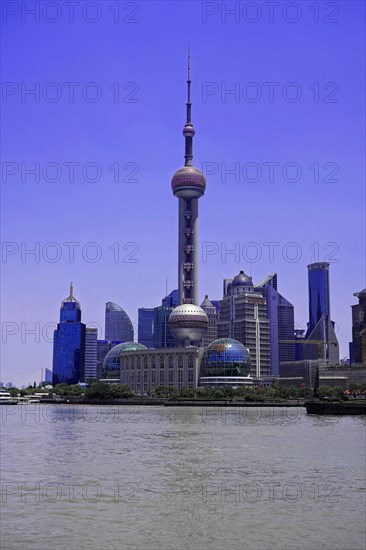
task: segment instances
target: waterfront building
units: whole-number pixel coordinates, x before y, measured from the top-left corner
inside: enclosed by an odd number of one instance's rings
[[[153,342],[154,313],[154,308],[138,308],[138,342],[142,344],[148,348],[154,347]]]
[[[73,284],[71,283],[69,296],[62,301],[60,312],[60,320],[54,333],[53,356],[53,385],[62,383],[71,384],[76,384],[79,382],[84,382],[85,358],[85,325],[81,321],[81,309],[80,302],[73,296]]]
[[[241,343],[236,340],[229,338],[222,338],[210,343],[205,350],[201,362],[199,384],[201,386],[224,386],[239,387],[245,385],[253,385],[253,379],[250,375],[250,371],[251,363],[249,350]]]
[[[120,381],[121,353],[127,351],[131,352],[146,350],[145,346],[136,342],[124,342],[112,347],[105,357],[103,364],[102,373],[102,380],[117,383]]]
[[[359,303],[351,306],[352,308],[352,363],[359,363],[366,364],[366,287],[364,290],[354,293],[354,296],[358,298]]]
[[[329,263],[325,262],[319,262],[308,265],[308,280],[309,302],[309,321],[306,336],[306,340],[317,342],[323,342],[324,346],[323,357],[330,364],[339,364],[339,347],[334,328],[334,323],[331,319],[330,308],[329,269]],[[314,346],[305,346],[304,353],[306,359],[314,359],[315,350]]]
[[[134,331],[132,323],[129,317],[122,307],[112,302],[107,302],[105,310],[105,340],[128,342],[134,340]]]
[[[261,289],[266,299],[267,313],[267,317],[269,321],[270,339],[270,371],[272,375],[278,376],[279,372],[279,365],[281,361],[291,361],[295,360],[294,323],[294,306],[280,294],[277,289],[277,273],[272,273],[254,286]]]
[[[141,351],[134,351],[124,350],[120,355],[121,364],[120,377],[120,382],[126,385],[139,396],[147,395],[148,389],[163,386],[175,387],[179,389],[185,387],[190,387],[194,388],[198,385],[200,362],[204,349],[194,346],[189,347],[177,347],[173,349],[152,349]]]
[[[217,339],[217,320],[218,316],[216,306],[209,300],[208,295],[205,295],[205,298],[201,305],[201,309],[202,308],[206,314],[208,319],[208,324],[207,331],[203,338],[202,345],[205,347],[212,342]]]
[[[251,376],[258,378],[265,377],[270,375],[270,332],[269,321],[267,317],[267,304],[261,288],[255,287],[251,278],[242,271],[238,275],[234,277],[232,281],[225,286],[227,294],[223,298],[220,305],[219,319],[217,324],[218,330],[218,338],[232,338],[242,343],[245,347],[249,349],[251,360]]]
[[[97,340],[98,332],[97,328],[87,327],[85,333],[85,381],[92,379],[97,379],[97,369],[98,349]]]

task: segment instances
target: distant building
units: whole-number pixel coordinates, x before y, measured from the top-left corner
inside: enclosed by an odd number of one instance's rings
[[[9,389],[13,387],[13,383],[11,382],[7,382],[5,386],[5,387]]]
[[[51,370],[47,368],[42,368],[41,375],[41,384],[52,384],[53,379],[53,375],[52,370]]]
[[[271,375],[279,375],[279,365],[281,361],[293,361],[295,358],[294,333],[294,306],[280,294],[277,289],[277,273],[272,273],[254,286],[257,288],[261,288],[266,299],[267,311],[267,317],[269,321],[270,335],[270,353]]]
[[[120,341],[97,340],[97,379],[102,378],[103,374],[103,366],[104,360],[109,351],[115,346],[123,342]]]
[[[169,293],[166,297],[162,299],[162,306],[165,307],[170,307],[174,308],[178,306],[179,304],[179,293],[178,289],[175,289]]]
[[[122,307],[112,302],[107,302],[105,310],[105,339],[111,341],[116,340],[124,342],[134,341],[134,331],[132,323],[129,317]]]
[[[138,342],[149,348],[153,348],[153,337],[154,315],[154,308],[138,308]]]
[[[212,342],[217,339],[217,319],[218,317],[216,308],[209,299],[207,294],[204,300],[201,305],[201,307],[205,312],[207,316],[208,320],[208,326],[207,331],[203,338],[202,345],[206,346]]]
[[[60,316],[60,321],[54,333],[53,358],[53,384],[55,385],[60,383],[73,384],[80,382],[84,382],[85,360],[85,324],[81,323],[81,307],[79,302],[73,295],[73,286],[71,282],[70,289],[70,295],[61,303]]]
[[[116,383],[120,383],[120,365],[121,367],[120,357],[122,352],[137,351],[142,351],[146,349],[143,345],[136,342],[125,342],[117,345],[111,348],[111,349],[107,354],[104,360],[102,370],[102,380]]]
[[[168,348],[175,347],[176,343],[174,338],[171,333],[168,324],[169,317],[175,307],[168,307],[160,306],[155,308],[154,307],[153,334],[153,348]]]
[[[359,363],[366,364],[366,287],[365,289],[354,294],[359,300],[359,303],[351,306],[352,308],[352,363]]]
[[[92,379],[97,379],[97,342],[97,338],[98,332],[97,328],[86,328],[85,337],[85,381]]]
[[[317,342],[324,342],[324,348],[323,357],[330,365],[339,363],[339,347],[334,328],[334,322],[331,321],[330,310],[329,271],[329,263],[325,262],[319,262],[308,265],[309,312],[309,321],[306,336],[306,340]],[[306,346],[304,350],[306,359],[317,359],[314,355],[314,347]]]
[[[227,293],[221,302],[218,323],[218,338],[232,338],[242,343],[245,347],[249,349],[251,360],[251,375],[260,378],[270,375],[270,336],[269,321],[267,317],[267,306],[266,299],[261,288],[256,288],[253,283],[251,278],[242,271],[230,282],[226,279],[223,286]]]

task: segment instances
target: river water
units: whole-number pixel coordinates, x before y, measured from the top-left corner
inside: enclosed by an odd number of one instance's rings
[[[365,550],[365,417],[327,417],[307,416],[304,409],[245,408],[153,407],[44,405],[0,406],[2,450],[1,472],[2,514],[1,550],[69,550],[99,549],[168,550],[243,550]]]

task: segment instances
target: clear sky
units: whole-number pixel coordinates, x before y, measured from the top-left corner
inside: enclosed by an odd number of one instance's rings
[[[170,189],[171,174],[183,164],[187,45],[191,44],[195,165],[208,174],[206,195],[200,200],[200,297],[222,298],[222,280],[244,269],[256,282],[275,270],[278,274],[279,291],[294,304],[296,325],[305,329],[308,318],[307,265],[314,261],[330,260],[331,315],[336,324],[342,357],[347,356],[351,332],[351,304],[358,302],[352,294],[365,287],[364,102],[365,3],[360,1],[332,2],[111,2],[2,2],[2,346],[2,382],[26,383],[40,379],[40,368],[52,366],[52,330],[59,317],[60,301],[67,296],[71,279],[82,306],[82,321],[102,327],[99,337],[104,337],[104,308],[107,301],[119,303],[137,325],[137,308],[158,306],[165,293],[166,277],[169,291],[177,287],[177,201]]]

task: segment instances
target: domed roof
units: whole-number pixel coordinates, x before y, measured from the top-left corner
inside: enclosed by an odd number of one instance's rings
[[[110,370],[118,370],[120,365],[120,356],[122,352],[127,351],[138,351],[147,350],[146,346],[136,342],[125,342],[115,346],[109,351],[105,357],[103,364],[103,369]]]
[[[222,338],[214,341],[207,346],[203,356],[201,365],[203,372],[202,376],[245,376],[249,374],[250,370],[250,354],[248,349],[240,342],[231,338]]]
[[[231,286],[252,286],[253,284],[252,278],[245,274],[243,270],[241,270],[239,274],[235,276],[231,284]]]
[[[183,192],[190,193],[194,196],[200,196],[204,194],[206,186],[206,180],[203,174],[200,170],[193,166],[184,166],[175,172],[172,178],[171,185],[173,194],[182,194]]]

